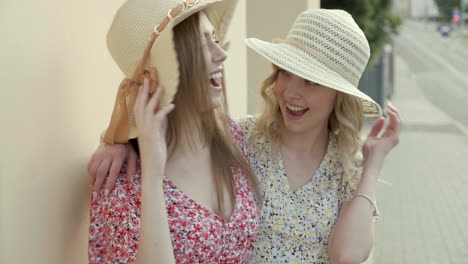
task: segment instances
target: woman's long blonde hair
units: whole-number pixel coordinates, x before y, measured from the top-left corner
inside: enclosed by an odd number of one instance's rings
[[[213,166],[215,173],[215,184],[219,205],[218,212],[224,212],[224,186],[228,187],[230,203],[234,206],[235,200],[235,184],[232,170],[233,166],[240,168],[252,184],[253,190],[259,198],[260,197],[254,173],[243,154],[236,146],[229,128],[229,119],[227,118],[226,101],[223,96],[223,105],[215,110],[213,106],[210,88],[209,75],[206,63],[202,40],[203,35],[200,31],[200,21],[198,12],[174,27],[174,40],[178,58],[180,77],[178,89],[173,102],[177,107],[168,115],[169,127],[169,145],[174,147],[180,138],[185,137],[192,147],[198,140],[194,138],[197,134],[200,141],[210,148]]]
[[[363,112],[360,100],[353,96],[342,92],[338,92],[335,106],[329,117],[328,126],[329,130],[336,136],[337,144],[338,161],[342,164],[346,177],[354,181],[359,178],[362,165],[362,152],[363,138],[362,134],[363,126]],[[278,101],[274,92],[274,87],[278,74],[279,68],[273,64],[273,73],[267,78],[264,81],[261,88],[261,95],[264,101],[264,109],[257,120],[256,127],[251,140],[261,141],[265,140],[265,136],[272,144],[273,148],[278,148],[280,139],[279,130],[277,124],[282,121],[279,105]]]

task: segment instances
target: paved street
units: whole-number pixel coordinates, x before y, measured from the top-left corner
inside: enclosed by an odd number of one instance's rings
[[[404,58],[414,79],[421,89],[426,97],[436,106],[458,121],[468,127],[468,38],[462,38],[457,33],[448,38],[443,37],[437,33],[435,24],[418,23],[411,21],[407,21],[400,36],[396,40],[395,50],[397,54]],[[402,90],[403,87],[396,87],[397,91]]]
[[[380,184],[378,201],[383,217],[376,229],[376,242],[373,264],[468,264],[468,128],[468,60],[468,39],[442,38],[435,30],[434,25],[426,25],[414,22],[407,22],[395,43],[396,60],[395,77],[395,94],[392,101],[401,112],[404,123],[400,144],[387,160],[382,177],[393,185]]]

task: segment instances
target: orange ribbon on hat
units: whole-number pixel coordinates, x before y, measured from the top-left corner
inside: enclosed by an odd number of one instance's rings
[[[110,123],[103,137],[103,142],[107,144],[128,143],[130,131],[132,129],[136,129],[136,127],[133,116],[133,107],[139,88],[142,84],[144,78],[151,80],[150,94],[154,93],[159,84],[159,80],[157,70],[151,67],[147,67],[137,82],[126,77],[120,84],[115,103]]]
[[[151,80],[150,94],[154,93],[159,85],[159,79],[157,69],[153,67],[146,67],[149,56],[153,45],[163,30],[166,28],[170,21],[177,17],[182,12],[200,3],[200,0],[186,0],[175,7],[169,10],[167,16],[156,26],[154,28],[143,55],[134,72],[132,78],[125,78],[121,83],[118,90],[110,123],[102,138],[103,142],[108,144],[127,143],[129,139],[137,137],[136,132],[136,127],[133,114],[133,108],[138,92],[139,87],[142,85],[144,78]]]

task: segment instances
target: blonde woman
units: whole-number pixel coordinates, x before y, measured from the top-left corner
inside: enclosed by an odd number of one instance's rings
[[[275,39],[272,43],[256,39],[247,39],[247,45],[273,64],[273,72],[264,82],[260,91],[265,103],[265,109],[258,118],[252,117],[239,121],[246,139],[252,167],[264,191],[264,203],[262,208],[259,233],[251,263],[337,263],[360,263],[366,260],[373,246],[373,222],[380,217],[376,202],[376,183],[385,158],[398,143],[401,124],[398,112],[391,104],[387,104],[388,124],[385,129],[380,106],[369,97],[357,89],[358,82],[367,64],[370,54],[369,45],[363,33],[349,14],[341,10],[310,10],[299,14],[286,39]],[[363,119],[364,115],[379,117],[367,138],[363,137]]]
[[[401,124],[398,112],[393,106],[387,104],[388,123],[385,127],[381,107],[356,87],[367,64],[370,52],[368,43],[363,33],[349,14],[341,10],[309,10],[300,14],[285,40],[277,39],[272,43],[254,39],[247,40],[247,45],[273,64],[273,73],[265,81],[260,91],[265,102],[265,110],[257,117],[248,117],[239,121],[244,136],[251,165],[260,184],[263,196],[263,204],[261,208],[259,234],[249,263],[360,263],[366,260],[373,246],[373,222],[380,216],[376,203],[376,183],[385,158],[398,143]],[[365,115],[379,117],[368,136],[363,140],[363,119]],[[125,146],[105,146],[105,150],[112,151]],[[102,148],[94,155],[102,155]]]
[[[224,117],[222,94],[222,65],[227,56],[217,39],[216,32],[222,36],[227,25],[227,17],[232,11],[235,1],[227,0],[186,1],[176,0],[127,0],[117,12],[107,38],[110,53],[127,77],[120,86],[111,122],[103,138],[105,142],[114,143],[131,139],[136,131],[138,149],[137,162],[133,165],[136,172],[133,184],[125,181],[126,165],[122,167],[113,189],[94,196],[92,201],[89,246],[89,263],[246,263],[250,255],[258,226],[258,212],[255,199],[256,179],[246,160],[245,145],[238,126]],[[91,165],[90,170],[95,170],[95,165]]]

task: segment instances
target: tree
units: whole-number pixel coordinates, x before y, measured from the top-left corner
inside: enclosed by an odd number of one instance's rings
[[[437,0],[435,1],[438,7],[439,11],[440,14],[443,19],[447,21],[450,21],[452,16],[452,9],[455,7],[460,7],[461,9],[460,5],[462,1],[458,0]]]
[[[380,57],[383,44],[388,43],[391,39],[391,35],[397,31],[402,22],[401,18],[393,14],[391,10],[391,0],[321,0],[321,7],[329,9],[342,9],[350,13],[363,31],[367,38],[371,49],[371,65],[375,58],[376,59]]]

